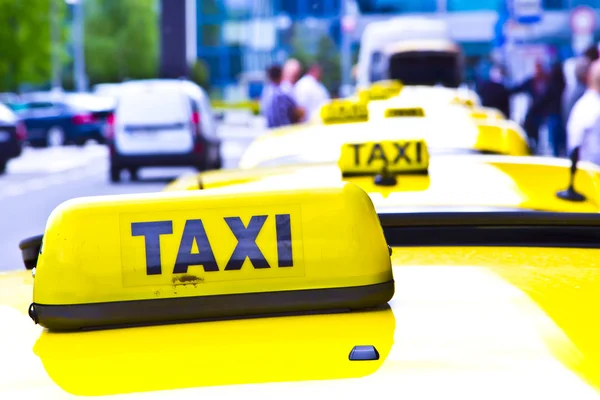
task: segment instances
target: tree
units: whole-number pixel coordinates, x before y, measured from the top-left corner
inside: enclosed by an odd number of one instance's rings
[[[336,96],[339,90],[341,83],[341,60],[339,51],[334,42],[329,36],[323,36],[318,40],[316,57],[317,63],[322,67],[323,73],[322,82],[332,95]]]
[[[208,66],[203,60],[199,59],[190,67],[190,76],[191,80],[197,84],[202,87],[208,92],[210,91],[210,72]]]
[[[142,79],[156,77],[158,72],[158,39],[159,23],[156,0],[85,0],[85,45],[86,71],[91,83],[118,82],[128,79]]]
[[[60,32],[60,41],[57,45],[57,50],[61,52],[60,56],[65,57],[66,53],[58,49],[65,49],[66,35],[64,24],[65,5],[63,0],[56,0],[55,6],[57,13],[50,16],[51,0],[0,0],[0,91],[17,91],[19,87],[27,83],[34,85],[46,84],[51,80],[52,68],[51,45],[51,17],[54,17]]]
[[[335,96],[338,92],[341,84],[341,61],[339,51],[334,41],[331,37],[322,34],[318,39],[316,45],[316,51],[311,54],[308,49],[312,47],[304,35],[298,35],[297,33],[292,41],[292,49],[291,58],[295,58],[306,68],[313,64],[317,64],[321,66],[323,71],[322,82],[331,94]]]

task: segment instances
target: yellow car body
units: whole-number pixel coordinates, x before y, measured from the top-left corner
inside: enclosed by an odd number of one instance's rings
[[[456,156],[452,155],[440,156],[432,155],[427,175],[399,175],[395,186],[377,186],[373,176],[363,176],[343,177],[337,163],[322,163],[298,165],[287,165],[259,168],[215,171],[183,176],[166,186],[164,191],[194,190],[229,187],[232,191],[250,187],[261,190],[291,183],[298,185],[327,185],[342,180],[356,184],[365,190],[379,208],[418,209],[429,208],[514,209],[525,209],[545,211],[580,212],[600,212],[600,170],[593,164],[580,162],[575,178],[575,188],[587,197],[584,202],[574,202],[561,199],[556,194],[568,186],[571,164],[569,160],[540,157],[514,157],[487,155]]]
[[[597,339],[600,329],[597,318],[600,264],[598,249],[499,247],[394,247],[392,261],[397,293],[386,308],[366,312],[245,319],[57,334],[34,324],[27,315],[33,281],[30,271],[5,273],[0,278],[0,399],[65,399],[77,396],[105,396],[127,394],[126,398],[320,398],[404,397],[409,398],[515,399],[552,398],[597,399],[600,392],[600,346]],[[348,353],[355,345],[372,345],[380,352],[378,361],[349,361]]]
[[[320,124],[305,124],[271,130],[256,138],[245,151],[239,163],[241,169],[302,163],[335,162],[339,156],[339,150],[344,143],[354,141],[376,140],[389,138],[402,139],[420,137],[426,141],[431,153],[486,153],[519,156],[529,155],[530,151],[523,130],[514,122],[509,120],[485,119],[475,119],[470,116],[471,111],[457,105],[451,108],[460,108],[461,113],[448,107],[425,110],[425,117],[412,117],[384,118],[384,111],[395,107],[382,107],[379,118],[370,110],[369,121],[326,125]],[[376,107],[370,102],[369,107]]]

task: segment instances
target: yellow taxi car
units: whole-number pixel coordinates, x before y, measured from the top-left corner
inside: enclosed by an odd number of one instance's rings
[[[484,113],[482,118],[476,119],[471,116],[474,111],[460,105],[449,105],[425,108],[404,103],[395,104],[391,99],[381,101],[373,101],[335,100],[322,107],[319,119],[323,122],[319,124],[303,124],[271,130],[256,138],[246,150],[239,164],[242,169],[281,164],[286,159],[304,160],[311,162],[334,162],[343,143],[354,140],[367,140],[375,135],[383,134],[400,139],[413,137],[417,135],[425,139],[430,149],[435,152],[499,154],[521,156],[530,154],[526,136],[520,126],[513,121],[495,118],[489,113]]]
[[[379,206],[355,183],[339,182],[326,185],[303,185],[289,179],[269,189],[260,186],[75,199],[62,204],[50,215],[44,236],[21,243],[24,259],[33,270],[0,274],[0,398],[63,398],[124,395],[128,398],[333,398],[502,399],[561,398],[594,399],[600,396],[600,346],[597,340],[600,326],[594,316],[599,305],[600,218],[597,213],[578,213],[426,210],[400,213]],[[370,165],[343,158],[339,165],[352,174],[370,172]],[[425,162],[404,169],[406,174],[424,173]],[[576,182],[582,192],[589,175],[581,173]],[[559,166],[557,180],[568,174]]]
[[[447,106],[456,106],[449,109],[453,112],[468,113],[472,118],[479,119],[502,120],[508,117],[502,114],[499,110],[482,106],[479,97],[476,92],[466,87],[453,88],[453,87],[421,85],[404,85],[401,81],[389,79],[375,82],[366,88],[358,89],[357,93],[349,99],[366,102],[372,102],[381,108],[391,105],[407,105],[424,108],[428,110],[432,109],[447,108]],[[318,123],[318,118],[313,121]]]
[[[342,181],[354,183],[364,189],[371,197],[378,209],[386,208],[410,210],[437,207],[449,208],[531,210],[565,212],[600,212],[600,169],[593,164],[571,160],[546,157],[516,157],[493,155],[457,155],[432,152],[427,142],[420,138],[412,139],[399,139],[397,135],[387,134],[374,135],[377,141],[352,140],[352,136],[335,151],[328,155],[317,146],[311,154],[274,159],[270,166],[241,169],[210,171],[198,174],[185,175],[167,185],[164,191],[201,190],[228,187],[234,190],[250,187],[260,190],[276,187],[293,181],[294,185],[327,185]],[[570,198],[558,194],[568,186],[584,197]],[[328,162],[324,159],[326,155],[337,160]]]

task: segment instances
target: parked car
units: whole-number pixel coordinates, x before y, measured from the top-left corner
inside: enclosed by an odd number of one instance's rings
[[[124,83],[121,87],[114,114],[109,120],[108,131],[108,142],[110,149],[110,179],[114,182],[119,182],[123,168],[129,170],[132,180],[137,179],[138,168],[156,166],[192,166],[200,170],[217,169],[221,167],[220,141],[216,133],[216,122],[207,96],[203,89],[190,81],[182,80],[142,80]]]
[[[17,117],[7,106],[0,104],[0,174],[4,173],[6,169],[7,163],[10,159],[18,157],[21,153],[23,140],[24,141],[27,135],[25,127],[23,123],[19,121]]]
[[[26,96],[18,112],[27,127],[29,143],[34,147],[59,146],[72,143],[81,145],[90,139],[97,140],[100,144],[104,142],[104,129],[108,115],[114,110],[114,103],[113,99],[82,93],[52,94],[48,93],[34,96]]]

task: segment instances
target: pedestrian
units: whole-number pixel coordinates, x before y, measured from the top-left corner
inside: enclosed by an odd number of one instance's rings
[[[481,103],[484,107],[489,107],[497,109],[503,113],[508,118],[510,118],[510,95],[504,83],[504,72],[500,66],[493,66],[490,70],[489,75],[489,79],[481,82],[478,88],[478,93]]]
[[[566,92],[565,95],[563,115],[566,121],[568,119],[576,102],[581,98],[587,89],[587,77],[591,61],[591,60],[586,57],[580,57],[576,59],[574,70],[575,80],[574,87],[572,87],[570,91]]]
[[[315,64],[310,67],[308,71],[296,84],[294,89],[295,97],[299,106],[303,108],[305,112],[305,116],[304,121],[306,121],[313,115],[319,111],[322,105],[330,100],[330,96],[327,90],[321,81],[322,77],[322,70],[320,66]]]
[[[523,126],[529,140],[530,147],[535,151],[537,147],[539,139],[539,130],[544,118],[544,112],[541,101],[547,90],[548,82],[548,76],[541,62],[537,61],[535,65],[535,71],[534,75],[523,82],[519,85],[509,90],[509,94],[525,93],[529,95],[530,99],[530,104],[526,114]]]
[[[600,165],[600,61],[596,60],[590,65],[587,82],[588,82],[588,88],[580,99],[575,103],[567,124],[567,144],[569,153],[576,147],[580,146],[580,159],[590,161]]]
[[[294,97],[294,88],[301,75],[302,71],[302,66],[298,60],[294,59],[290,59],[286,61],[283,67],[282,76],[281,89],[290,96]]]
[[[549,139],[550,144],[554,156],[558,157],[566,155],[566,141],[565,124],[562,113],[562,103],[563,93],[566,87],[562,63],[556,62],[552,67],[549,74],[545,92],[540,99],[540,108],[548,129]]]
[[[563,103],[564,101],[563,114],[564,120],[567,122],[574,105],[577,101],[585,92],[587,88],[587,81],[588,71],[591,63],[599,58],[598,46],[592,45],[580,56],[568,61],[571,61],[574,65],[570,74],[572,83],[567,85],[564,96]]]
[[[275,128],[294,124],[299,122],[304,118],[304,113],[302,109],[298,107],[293,97],[284,91],[281,86],[282,80],[282,69],[279,65],[274,65],[267,70],[267,74],[269,81],[269,91],[268,95],[264,100],[264,115],[266,118],[268,128]]]

